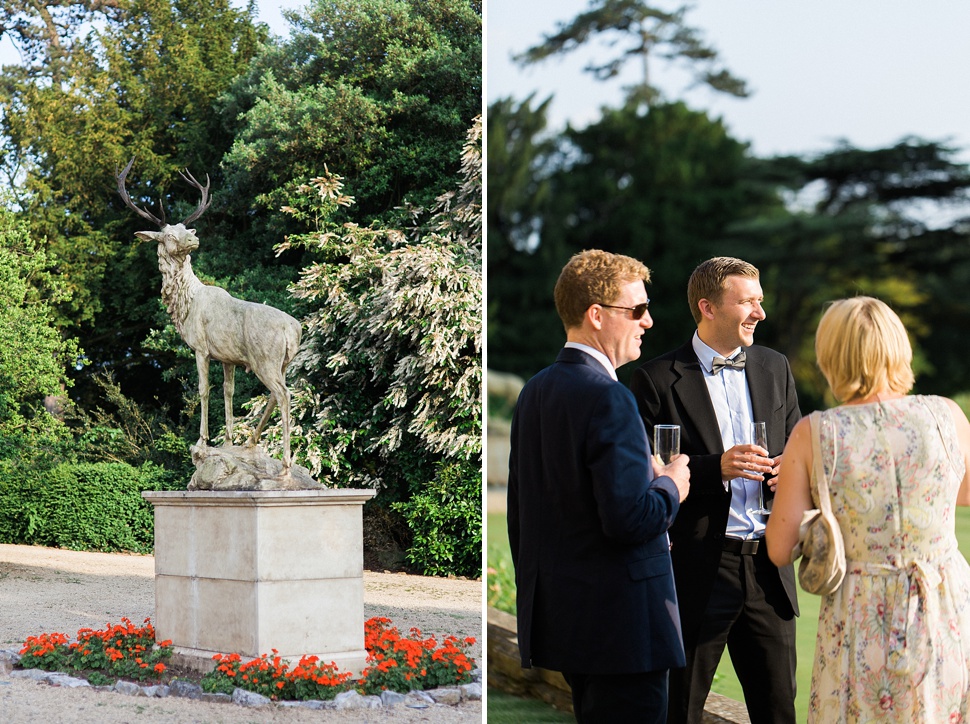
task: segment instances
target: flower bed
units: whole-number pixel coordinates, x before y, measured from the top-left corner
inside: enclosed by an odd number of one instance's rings
[[[404,637],[388,618],[372,618],[365,623],[365,647],[367,651],[367,665],[360,680],[353,680],[352,673],[339,671],[334,663],[321,663],[316,656],[304,656],[295,667],[277,655],[276,651],[246,662],[237,654],[216,654],[216,670],[202,676],[200,683],[205,692],[230,694],[238,687],[276,700],[330,700],[343,691],[356,690],[363,694],[378,694],[385,690],[405,692],[471,683],[474,661],[467,654],[467,648],[475,643],[475,638],[446,637],[440,645],[434,636],[425,636],[414,627]],[[121,625],[108,624],[105,630],[80,629],[74,643],[65,634],[55,633],[29,637],[21,651],[20,667],[57,671],[79,671],[93,684],[109,684],[113,678],[143,681],[150,679],[162,681],[170,672],[165,663],[172,653],[171,641],[157,642],[149,618],[139,628],[123,617]]]
[[[108,624],[104,630],[98,631],[88,628],[78,630],[76,641],[70,642],[66,634],[54,633],[28,637],[22,650],[20,664],[24,668],[38,668],[50,671],[85,671],[91,684],[103,684],[118,678],[142,681],[161,678],[166,670],[165,660],[172,654],[171,641],[155,642],[155,630],[147,618],[142,627],[136,627],[128,618],[122,618],[122,623],[117,625]]]

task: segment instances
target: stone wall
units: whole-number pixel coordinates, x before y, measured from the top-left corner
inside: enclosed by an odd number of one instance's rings
[[[486,459],[487,482],[488,486],[505,486],[508,482],[508,466],[511,449],[510,444],[510,436],[511,422],[490,418],[487,423],[486,434]]]

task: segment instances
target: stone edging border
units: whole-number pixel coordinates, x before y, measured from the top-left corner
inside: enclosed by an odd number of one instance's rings
[[[93,686],[86,680],[61,672],[52,672],[39,669],[14,669],[21,657],[17,650],[0,650],[0,676],[26,679],[69,688],[88,687],[96,691],[114,691],[128,696],[154,698],[176,697],[215,703],[233,703],[243,707],[254,708],[272,705],[282,708],[304,708],[318,710],[340,710],[389,708],[400,705],[410,708],[421,709],[437,706],[455,706],[467,701],[482,700],[482,672],[480,668],[471,671],[473,682],[459,686],[422,691],[413,690],[405,694],[385,690],[380,696],[364,696],[354,691],[341,692],[332,700],[285,701],[277,702],[257,693],[236,688],[232,695],[204,693],[199,685],[175,679],[170,685],[142,685],[120,680],[111,686]]]

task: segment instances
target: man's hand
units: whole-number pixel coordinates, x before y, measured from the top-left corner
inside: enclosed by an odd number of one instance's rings
[[[768,481],[768,486],[771,491],[775,492],[777,486],[778,476],[780,469],[782,457],[781,454],[773,459],[773,466],[770,475],[772,476]]]
[[[763,482],[765,475],[777,474],[776,460],[768,457],[768,451],[758,445],[750,444],[744,444],[735,446],[723,453],[721,460],[721,472],[722,480],[727,481],[736,478],[743,478]],[[776,459],[780,461],[780,456]]]
[[[655,455],[651,458],[656,477],[663,476],[669,477],[677,485],[681,503],[687,497],[690,487],[690,471],[688,467],[689,456],[681,454],[674,457],[668,465],[663,465],[660,461],[659,457]]]

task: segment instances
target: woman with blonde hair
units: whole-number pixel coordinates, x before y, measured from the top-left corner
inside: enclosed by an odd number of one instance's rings
[[[818,364],[840,406],[803,419],[796,425],[785,449],[772,511],[766,529],[769,556],[777,566],[789,563],[804,512],[816,507],[815,454],[821,459],[833,511],[843,534],[847,566],[840,589],[822,598],[807,721],[818,723],[884,721],[912,723],[966,722],[970,716],[970,567],[958,549],[954,529],[954,506],[970,504],[970,423],[955,402],[942,397],[909,395],[914,382],[911,345],[900,319],[886,304],[869,296],[834,301],[819,322],[815,346]]]

